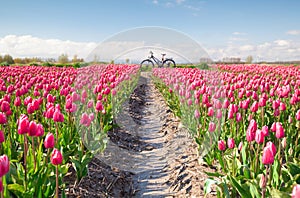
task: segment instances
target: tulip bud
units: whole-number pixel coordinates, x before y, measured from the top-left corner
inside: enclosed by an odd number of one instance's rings
[[[226,149],[226,145],[224,141],[225,140],[219,140],[218,143],[218,148],[220,151],[224,151]]]
[[[17,107],[21,105],[21,101],[20,97],[16,97],[14,101],[14,105]]]
[[[46,136],[45,140],[44,141],[44,145],[46,149],[51,148],[53,148],[55,143],[55,139],[53,134],[52,133],[48,133]]]
[[[262,162],[264,165],[273,164],[274,160],[274,157],[273,152],[272,152],[270,147],[266,146],[263,150]]]
[[[0,124],[6,124],[7,122],[7,118],[5,113],[1,112],[0,113]]]
[[[241,151],[243,147],[243,143],[241,141],[238,146],[238,150]]]
[[[233,149],[235,146],[235,142],[233,138],[228,138],[227,142],[228,148]]]
[[[281,124],[280,122],[276,122],[276,131],[275,136],[279,139],[284,137],[285,136],[284,129]]]
[[[258,103],[259,102],[255,101],[254,102],[250,108],[251,112],[257,112],[258,110]]]
[[[29,132],[29,121],[27,116],[23,114],[22,114],[18,121],[18,134],[24,134]]]
[[[98,100],[96,104],[96,108],[95,106],[96,111],[98,111],[98,112],[103,110],[104,108],[102,102]]]
[[[237,112],[236,115],[236,121],[238,122],[242,121],[242,117],[241,113]]]
[[[264,136],[268,136],[269,134],[268,126],[263,126],[261,132],[262,130],[262,132]]]
[[[262,144],[264,141],[264,133],[262,131],[258,129],[256,132],[255,139],[255,140],[258,144]]]
[[[293,188],[293,189],[291,197],[294,198],[299,198],[300,196],[300,184],[296,184]]]
[[[61,113],[59,109],[55,109],[53,116],[53,121],[56,122],[64,122],[64,117],[62,113]]]
[[[10,110],[10,105],[7,101],[3,101],[1,105],[1,110],[2,112],[6,112]]]
[[[216,128],[216,124],[214,122],[210,122],[209,125],[208,131],[210,132],[214,132]]]
[[[296,120],[298,120],[299,122],[300,118],[300,109],[299,109],[296,114]]]
[[[266,177],[263,173],[260,180],[260,185],[259,183],[260,187],[261,188],[265,188],[266,186]]]
[[[0,177],[2,177],[7,173],[9,172],[10,167],[10,163],[8,157],[6,155],[2,155],[1,157],[0,155]]]
[[[195,109],[194,114],[194,116],[197,120],[200,116],[200,114],[198,110],[199,109]]]
[[[250,142],[254,140],[255,140],[255,136],[257,128],[257,124],[255,120],[253,119],[251,120],[246,132],[246,138],[248,142]]]
[[[62,164],[63,158],[61,152],[55,148],[54,149],[51,155],[50,159],[52,164],[54,165],[58,165]]]
[[[38,129],[37,126],[36,122],[32,121],[31,120],[29,124],[29,128],[28,135],[31,136],[35,136],[37,132]]]
[[[37,131],[35,135],[36,136],[40,137],[44,135],[44,130],[43,125],[39,123],[38,125],[37,123]]]
[[[207,112],[208,116],[212,117],[214,114],[214,109],[211,107],[208,108],[208,114]]]

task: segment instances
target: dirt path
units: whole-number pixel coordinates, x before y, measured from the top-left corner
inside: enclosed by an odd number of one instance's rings
[[[180,128],[180,121],[174,116],[161,95],[155,88],[148,73],[142,73],[141,77],[136,88],[129,101],[124,106],[123,110],[117,118],[116,122],[120,127],[109,133],[110,140],[105,151],[101,156],[97,156],[97,160],[94,164],[99,164],[98,170],[107,171],[106,181],[101,183],[102,187],[97,190],[107,191],[101,197],[107,196],[112,197],[183,197],[187,196],[204,197],[203,187],[206,177],[203,171],[209,168],[198,165],[197,160],[197,148],[194,142],[189,136],[186,130]],[[95,188],[90,188],[87,192],[92,192]],[[90,180],[95,181],[89,177],[86,182]],[[88,194],[83,197],[89,197]]]

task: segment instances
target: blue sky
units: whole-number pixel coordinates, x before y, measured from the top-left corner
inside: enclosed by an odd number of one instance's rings
[[[239,56],[243,58],[250,54],[263,60],[295,59],[300,52],[300,0],[254,0],[250,1],[226,0],[206,0],[202,1],[190,0],[145,0],[111,1],[91,0],[87,1],[75,0],[33,0],[27,1],[21,0],[1,1],[0,22],[1,26],[0,33],[0,54],[9,53],[15,56],[55,56],[63,52],[84,56],[99,43],[119,32],[137,27],[148,26],[159,26],[173,29],[185,33],[201,44],[214,59],[230,56]],[[49,46],[49,53],[40,49],[35,53],[33,49],[41,45],[33,42],[41,42],[43,46],[56,44],[57,48]],[[26,47],[31,49],[26,51]]]

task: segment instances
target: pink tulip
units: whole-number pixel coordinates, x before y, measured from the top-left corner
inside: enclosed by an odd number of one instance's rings
[[[37,131],[35,135],[35,136],[40,137],[44,135],[44,130],[43,125],[39,123],[38,125],[37,123]]]
[[[38,130],[38,129],[37,125],[35,121],[30,121],[29,125],[29,129],[28,134],[30,136],[36,136],[36,134]]]
[[[264,141],[264,133],[262,131],[258,129],[256,132],[255,139],[255,140],[258,144],[262,144]]]
[[[208,131],[210,132],[214,132],[216,128],[216,124],[214,122],[210,122],[209,124]]]
[[[24,134],[29,132],[29,121],[27,116],[23,114],[22,114],[19,119],[18,122],[18,134]]]
[[[104,108],[102,102],[98,100],[96,104],[96,108],[95,106],[96,111],[98,111],[98,112],[103,110]]]
[[[255,101],[254,102],[250,108],[251,112],[257,112],[258,110],[258,106],[259,108],[258,103],[259,102]]]
[[[251,120],[246,132],[246,138],[248,142],[250,142],[256,139],[255,138],[257,128],[257,124],[255,120],[253,119]]]
[[[226,145],[224,141],[225,140],[219,140],[218,143],[218,148],[220,151],[224,151],[226,149]]]
[[[300,118],[300,109],[299,109],[296,114],[296,120],[298,120],[299,122]]]
[[[243,147],[243,142],[240,142],[238,146],[238,150],[241,151]]]
[[[269,147],[275,157],[276,154],[276,150],[277,151],[276,147],[273,142],[269,141],[268,143],[267,141],[266,147]]]
[[[55,139],[53,134],[52,133],[48,133],[46,136],[46,137],[44,141],[44,145],[46,149],[51,148],[53,148],[55,144]]]
[[[276,122],[276,129],[275,136],[279,139],[285,137],[284,129],[281,123],[280,122]]]
[[[269,131],[268,126],[263,126],[261,130],[264,136],[268,136],[269,135]]]
[[[9,172],[10,167],[10,163],[8,157],[6,155],[2,155],[1,157],[0,155],[0,177],[2,177]]]
[[[266,146],[263,150],[262,163],[265,165],[273,164],[274,160],[274,155],[270,147]]]
[[[236,115],[236,120],[237,122],[241,122],[242,121],[242,117],[241,113],[237,112]]]
[[[16,97],[14,101],[14,105],[17,107],[19,107],[21,105],[21,101],[20,97]]]
[[[194,114],[194,116],[197,120],[200,116],[200,114],[198,110],[199,109],[195,109]]]
[[[228,138],[227,143],[228,148],[233,149],[235,146],[235,142],[233,138]]]
[[[293,188],[291,197],[294,198],[300,198],[300,184],[296,184]]]
[[[3,101],[1,105],[1,110],[2,112],[6,112],[10,110],[10,105],[7,101]]]
[[[64,117],[62,113],[61,113],[59,109],[55,109],[53,116],[53,121],[56,122],[64,122]]]
[[[211,106],[210,108],[209,106],[207,115],[211,117],[214,115],[214,110]]]
[[[0,113],[0,124],[6,124],[7,122],[7,118],[5,113],[1,112]]]
[[[54,149],[51,155],[50,159],[52,164],[54,165],[58,165],[62,164],[63,158],[63,157],[60,151],[55,148]]]

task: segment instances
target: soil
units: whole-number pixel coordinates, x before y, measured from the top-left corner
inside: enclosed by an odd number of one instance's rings
[[[88,166],[89,174],[85,177],[74,187],[75,179],[75,171],[70,169],[68,176],[64,179],[69,182],[65,191],[68,197],[204,197],[204,192],[203,187],[207,176],[204,171],[214,172],[205,165],[198,164],[197,147],[195,142],[189,135],[188,131],[181,126],[180,119],[176,118],[169,108],[166,104],[162,96],[153,84],[149,73],[143,72],[136,88],[130,97],[129,101],[123,105],[123,110],[118,116],[115,121],[120,126],[108,133],[109,141],[106,149],[103,154],[95,157]],[[216,193],[213,192],[205,197],[216,197]]]

